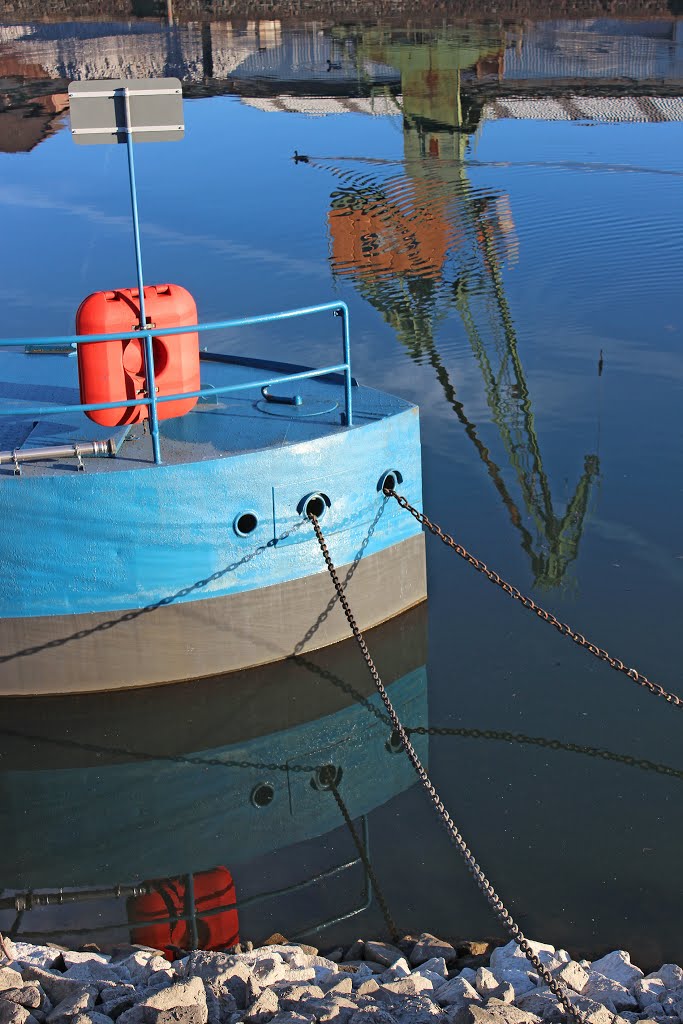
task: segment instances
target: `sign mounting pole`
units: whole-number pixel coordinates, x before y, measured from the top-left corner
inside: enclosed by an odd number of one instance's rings
[[[152,333],[145,312],[144,285],[134,155],[134,134],[138,141],[170,141],[182,138],[184,131],[181,84],[178,79],[158,79],[154,80],[117,80],[71,83],[69,90],[72,132],[75,142],[82,144],[125,143],[127,148],[128,165],[140,315],[139,329],[144,339],[145,376],[152,444],[155,464],[161,463]]]

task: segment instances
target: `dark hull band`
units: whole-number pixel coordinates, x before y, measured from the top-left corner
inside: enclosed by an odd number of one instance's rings
[[[325,571],[302,578],[226,596],[163,606],[154,610],[5,619],[0,622],[0,696],[37,695],[114,690],[188,680],[258,666],[333,644],[349,636],[350,629],[334,593],[330,575]],[[426,599],[424,536],[419,534],[359,561],[347,585],[348,598],[361,629],[370,629]],[[341,566],[338,573],[343,582],[352,566]]]

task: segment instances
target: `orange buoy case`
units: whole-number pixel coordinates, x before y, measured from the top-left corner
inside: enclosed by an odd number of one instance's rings
[[[192,949],[193,943],[191,923],[177,918],[188,913],[186,877],[156,880],[153,884],[155,891],[146,895],[129,898],[127,902],[128,919],[132,927],[131,940],[163,951],[168,959],[174,960],[178,949]],[[207,871],[195,873],[193,878],[195,917],[199,949],[214,950],[232,946],[239,942],[239,925],[234,882],[228,869],[222,866]],[[207,911],[215,911],[206,917]]]
[[[130,400],[147,396],[143,338],[126,340],[120,339],[78,345],[78,365],[81,403],[89,404]],[[154,335],[152,344],[157,397],[200,390],[199,344],[197,331],[173,336]],[[137,329],[140,323],[139,289],[119,289],[93,293],[83,300],[76,315],[76,334],[113,334]],[[158,329],[197,324],[197,307],[192,295],[180,285],[166,284],[144,287],[146,321]],[[149,406],[126,406],[86,412],[89,418],[105,427],[134,423],[149,417]],[[183,416],[198,402],[196,397],[160,403],[157,407],[158,419]]]

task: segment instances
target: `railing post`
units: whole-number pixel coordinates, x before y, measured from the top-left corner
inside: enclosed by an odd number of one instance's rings
[[[143,331],[147,326],[144,298],[144,286],[141,251],[133,147],[133,132],[131,124],[129,89],[124,87],[125,121],[129,177],[138,285],[140,314],[140,330]],[[150,429],[155,463],[162,464],[160,447],[153,352],[152,334],[148,332],[142,335],[144,342],[144,351],[145,373],[148,395],[151,401],[149,408]]]
[[[345,424],[351,427],[353,422],[352,411],[352,380],[350,358],[350,337],[348,308],[344,305],[334,312],[342,318],[343,348],[343,360],[345,364]]]

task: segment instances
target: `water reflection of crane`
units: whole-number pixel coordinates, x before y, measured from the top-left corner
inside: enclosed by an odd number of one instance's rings
[[[597,455],[586,455],[580,478],[562,514],[555,512],[549,480],[545,471],[513,318],[504,292],[502,266],[516,258],[517,242],[508,196],[497,192],[475,190],[467,178],[465,160],[468,133],[476,128],[477,111],[462,109],[461,88],[463,76],[502,70],[504,40],[486,27],[439,34],[376,29],[356,31],[346,43],[360,63],[369,60],[390,65],[401,72],[404,155],[403,165],[374,166],[372,175],[333,167],[338,180],[329,215],[333,267],[336,275],[350,277],[361,294],[384,316],[414,359],[430,361],[448,400],[485,465],[530,558],[537,585],[558,586],[578,552],[592,482],[600,470]],[[534,526],[531,532],[500,471],[458,397],[438,351],[434,332],[454,307],[458,312],[484,382],[486,399],[509,462],[515,472],[526,512]]]

